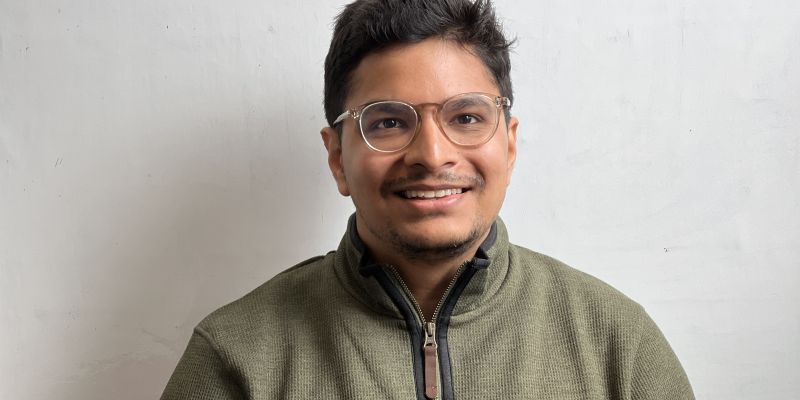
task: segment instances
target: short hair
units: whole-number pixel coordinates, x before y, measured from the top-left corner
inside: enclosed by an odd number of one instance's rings
[[[437,37],[463,44],[483,61],[497,84],[501,95],[513,100],[513,94],[510,76],[510,64],[509,49],[513,42],[505,39],[490,0],[356,0],[346,6],[337,17],[329,50],[325,62],[324,89],[324,105],[327,122],[331,127],[340,113],[344,112],[344,103],[349,91],[353,72],[366,55],[396,44],[417,43],[429,38]],[[506,120],[511,116],[506,110]]]

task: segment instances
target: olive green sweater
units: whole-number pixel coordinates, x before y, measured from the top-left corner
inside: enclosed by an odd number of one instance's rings
[[[659,399],[694,399],[687,377],[661,332],[640,306],[601,281],[543,255],[509,243],[504,225],[499,219],[473,261],[462,266],[436,315],[435,332],[425,333],[417,306],[391,267],[371,263],[359,239],[352,219],[337,251],[308,260],[281,273],[246,296],[212,313],[197,326],[161,399],[422,399],[432,395],[446,399]]]

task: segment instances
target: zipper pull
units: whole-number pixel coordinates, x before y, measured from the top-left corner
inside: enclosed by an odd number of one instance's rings
[[[425,326],[425,341],[423,346],[424,358],[424,378],[425,394],[428,399],[436,399],[438,396],[438,369],[439,365],[438,358],[438,346],[435,337],[435,324],[432,322],[428,322]]]

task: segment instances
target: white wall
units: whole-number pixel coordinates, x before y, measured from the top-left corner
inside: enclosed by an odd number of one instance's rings
[[[330,37],[331,19],[342,6],[328,1],[46,1],[0,0],[0,399],[134,399],[158,397],[194,326],[208,312],[248,291],[287,266],[336,247],[352,205],[338,195],[327,170],[318,131],[322,124],[322,64]],[[514,110],[521,120],[519,161],[503,214],[515,242],[556,257],[605,280],[643,304],[660,325],[686,367],[699,399],[790,399],[800,392],[800,102],[800,3],[792,0],[761,2],[753,0],[664,0],[525,2],[497,1],[508,31],[519,36],[513,60],[517,100]]]

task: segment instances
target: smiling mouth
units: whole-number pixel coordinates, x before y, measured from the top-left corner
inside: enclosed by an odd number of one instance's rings
[[[401,197],[408,199],[436,199],[463,193],[469,190],[465,188],[447,188],[449,189],[425,190],[408,190],[402,191],[398,193]]]

